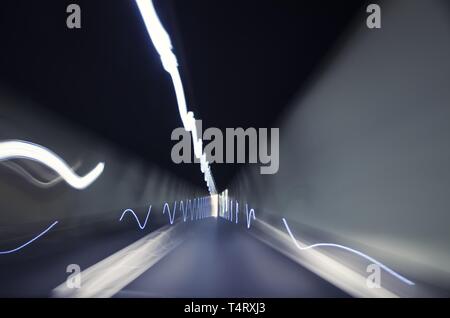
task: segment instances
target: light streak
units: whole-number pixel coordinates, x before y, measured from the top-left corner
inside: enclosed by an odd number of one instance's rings
[[[22,166],[16,163],[11,161],[11,162],[6,161],[1,163],[8,168],[23,176],[26,180],[34,185],[39,187],[42,188],[49,188],[54,186],[63,181],[63,179],[60,175],[50,180],[46,181],[39,180],[39,179],[34,176]],[[70,168],[74,171],[80,167],[82,162],[78,162],[73,166]]]
[[[195,216],[195,220],[206,218],[208,216],[206,212],[207,207],[206,200],[208,198],[202,197],[204,198],[195,198],[192,200],[195,204],[192,204],[191,200],[186,200],[186,204],[182,201],[180,201],[180,208],[183,214],[183,218],[184,222],[186,222],[189,210],[191,214],[191,221],[194,221],[194,214]],[[145,219],[142,225],[139,219],[135,212],[131,209],[127,209],[123,211],[119,219],[120,223],[124,217],[127,213],[131,213],[134,217],[137,222],[140,229],[143,230],[146,226],[151,212],[152,206],[150,205]],[[168,211],[169,217],[169,222],[172,226],[175,220],[176,211],[177,207],[177,201],[175,201],[172,213],[168,202],[165,203],[163,207],[163,216]]]
[[[233,222],[233,200],[230,200],[230,221]]]
[[[163,214],[165,214],[167,208],[169,216],[169,221],[171,225],[173,224],[175,216],[177,203],[176,200],[174,203],[173,214],[171,214],[170,208],[168,203],[165,203],[163,209]]]
[[[197,211],[199,206],[199,202],[197,198],[196,197],[193,201],[193,213],[191,215],[191,220],[195,219],[194,218],[194,216],[197,221],[197,219],[198,212]]]
[[[191,205],[191,200],[186,200],[186,204],[183,203],[183,201],[180,201],[180,208],[182,211],[183,217],[183,221],[186,222],[187,218],[188,207]],[[191,216],[192,214],[192,207],[191,209]]]
[[[306,250],[311,249],[317,247],[333,247],[345,250],[364,258],[369,261],[379,266],[387,272],[400,280],[405,283],[409,285],[415,285],[415,283],[396,272],[382,263],[371,257],[359,251],[342,245],[331,243],[318,243],[303,247],[299,245],[297,241],[293,235],[289,227],[285,218],[282,218],[284,224],[289,235],[296,246],[300,250]]]
[[[186,100],[183,86],[178,68],[178,64],[176,56],[172,51],[173,47],[169,35],[164,28],[158,16],[151,0],[136,0],[137,5],[144,21],[147,31],[153,44],[159,55],[164,69],[170,74],[175,92],[180,116],[185,130],[191,132],[195,157],[200,160],[200,168],[202,172],[210,194],[215,194],[217,193],[210,166],[203,151],[202,138],[197,135],[196,122],[193,112],[187,110]]]
[[[219,200],[219,196],[217,194],[215,195],[210,195],[209,198],[210,205],[209,203],[210,212],[211,216],[215,218],[217,218],[219,214],[219,210],[218,212],[219,207],[218,200]]]
[[[222,212],[219,216],[233,223],[233,200],[230,200],[229,207],[227,210],[228,206],[228,199],[223,194],[221,197],[222,205],[221,203],[222,208]],[[256,219],[256,217],[254,209],[249,210],[247,202],[245,205],[246,213],[246,223],[247,229],[250,229],[251,225],[251,221]],[[234,221],[237,225],[239,221],[239,204],[237,200],[235,200],[235,211],[234,216],[235,214]]]
[[[246,208],[247,224],[247,229],[249,229],[251,225],[251,218],[253,215],[253,220],[255,220],[256,219],[255,214],[255,213],[254,209],[250,209],[250,211],[248,211],[248,204],[246,204]]]
[[[49,227],[39,234],[32,239],[23,244],[16,248],[11,250],[1,251],[0,250],[0,255],[10,254],[18,251],[22,249],[35,241],[44,235],[52,229],[58,222],[59,221],[56,221],[49,226]]]
[[[196,207],[195,208],[196,200],[194,197],[193,202],[191,208],[192,208],[191,213],[191,221],[195,220],[194,219],[194,215]]]
[[[145,219],[143,224],[142,226],[139,220],[139,219],[136,214],[132,209],[128,209],[124,210],[119,220],[119,221],[123,221],[122,220],[126,213],[132,213],[132,214],[136,220],[140,229],[143,230],[145,227],[147,223],[148,219],[150,215],[152,206],[150,205]]]
[[[42,146],[29,142],[17,140],[13,140],[11,141],[6,141],[0,142],[0,161],[18,158],[22,158],[36,161],[48,167],[57,173],[73,188],[81,190],[86,188],[98,178],[104,169],[104,162],[98,163],[96,167],[84,176],[81,177],[74,173],[67,163],[50,150]]]

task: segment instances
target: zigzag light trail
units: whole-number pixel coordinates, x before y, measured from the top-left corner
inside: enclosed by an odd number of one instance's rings
[[[170,208],[168,203],[165,203],[163,209],[163,214],[165,214],[167,208],[169,216],[169,220],[170,224],[173,224],[175,216],[177,204],[176,200],[174,203],[173,214],[171,214]]]
[[[152,206],[150,205],[145,219],[143,224],[140,223],[139,219],[136,214],[132,209],[128,209],[124,210],[119,220],[120,221],[122,221],[123,217],[128,213],[130,213],[133,215],[137,222],[140,229],[142,230],[145,228],[150,215]]]
[[[228,205],[227,203],[228,199],[224,199],[224,201],[222,204],[222,211],[220,215],[220,217],[224,218],[229,221],[233,223],[233,200],[230,200],[230,204],[229,205],[230,209],[228,211]],[[246,225],[247,229],[250,229],[251,225],[251,221],[256,219],[255,213],[254,209],[248,209],[248,205],[246,202]],[[235,214],[234,221],[237,225],[239,221],[238,214],[239,216],[239,204],[237,200],[235,202],[235,210],[234,216]]]
[[[200,220],[208,217],[207,209],[209,205],[205,202],[210,198],[208,197],[204,197],[202,198],[195,198],[191,201],[192,200],[186,200],[186,204],[181,200],[179,205],[182,212],[183,221],[186,222],[189,210],[191,214],[191,221],[193,221],[195,215],[195,220]],[[138,225],[141,230],[145,229],[148,222],[152,207],[150,204],[145,220],[141,225],[139,218],[133,209],[125,209],[120,216],[119,221],[122,222],[124,217],[128,214],[132,214]],[[175,201],[174,206],[172,211],[170,210],[170,206],[168,202],[164,202],[162,215],[165,215],[167,210],[169,217],[169,222],[172,226],[176,220],[177,201]]]
[[[255,220],[256,216],[255,218],[255,213],[254,209],[250,209],[250,212],[248,209],[248,204],[246,204],[246,208],[247,224],[247,228],[249,229],[251,225],[251,218],[253,215],[253,220]]]
[[[197,135],[196,122],[193,112],[187,110],[186,100],[183,86],[178,68],[178,64],[176,56],[172,51],[173,47],[169,35],[162,25],[151,0],[135,0],[139,9],[151,40],[160,57],[163,67],[171,76],[177,100],[179,113],[185,130],[191,132],[194,148],[195,157],[200,160],[200,167],[209,191],[211,195],[217,193],[210,166],[203,151],[202,139]]]
[[[186,222],[186,220],[189,206],[191,209],[191,221],[194,220],[194,215],[193,217],[192,209],[191,200],[186,200],[186,204],[183,203],[183,201],[180,201],[180,207],[181,211],[183,214],[183,221]]]
[[[293,235],[289,227],[285,218],[281,218],[284,224],[289,235],[297,248],[302,251],[319,247],[333,247],[345,250],[364,258],[373,263],[376,264],[382,268],[387,272],[400,280],[405,283],[409,285],[415,285],[415,283],[396,272],[382,263],[371,257],[359,251],[342,245],[331,243],[318,243],[303,247],[299,245],[297,241]]]
[[[56,221],[53,223],[47,228],[42,232],[36,236],[32,239],[23,244],[16,248],[11,250],[1,251],[0,250],[0,255],[2,255],[14,253],[24,248],[38,239],[44,235],[52,229],[58,222],[59,221]]]
[[[204,197],[200,198],[193,198],[193,209],[191,204],[191,200],[187,200],[186,206],[185,207],[183,201],[180,201],[180,208],[182,212],[184,222],[186,222],[188,207],[191,211],[191,221],[193,221],[195,215],[196,220],[202,219],[207,217],[206,209],[207,207],[206,201],[209,197]],[[174,206],[172,212],[171,212],[169,204],[166,201],[163,208],[163,215],[167,211],[169,215],[169,220],[170,224],[174,223],[176,213],[177,205],[177,201],[175,201]],[[197,207],[196,205],[195,201],[197,203]]]

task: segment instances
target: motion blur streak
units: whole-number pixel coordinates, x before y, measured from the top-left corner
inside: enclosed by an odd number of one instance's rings
[[[145,227],[147,223],[148,219],[150,215],[152,206],[150,205],[145,219],[143,224],[140,223],[139,219],[136,214],[132,209],[128,209],[124,210],[119,220],[119,221],[123,221],[122,220],[125,215],[125,214],[130,213],[133,215],[137,222],[140,229],[143,230]]]
[[[350,252],[360,256],[368,260],[373,263],[378,265],[386,271],[408,285],[415,285],[415,283],[409,280],[391,269],[382,263],[367,255],[359,251],[342,245],[330,243],[320,243],[314,244],[307,246],[300,246],[295,238],[292,233],[285,219],[286,218],[282,218],[284,224],[289,235],[292,239],[297,248],[301,250],[306,250],[317,247],[334,247],[342,249]]]
[[[383,283],[379,288],[368,288],[366,284],[367,274],[364,270],[358,271],[362,264],[351,262],[348,259],[344,262],[326,254],[314,249],[311,249],[302,253],[298,253],[298,250],[287,233],[258,218],[252,226],[252,231],[248,232],[262,242],[267,244],[284,255],[288,257],[298,264],[306,268],[346,292],[355,297],[371,297],[394,298],[398,297],[397,285],[392,282]],[[413,290],[409,288],[406,292],[410,295]],[[365,264],[363,266],[365,270]]]
[[[165,203],[163,209],[163,214],[165,214],[167,208],[169,216],[169,220],[170,224],[173,224],[175,217],[177,204],[176,200],[174,203],[173,214],[171,214],[170,208],[168,203]]]
[[[251,220],[253,216],[253,220],[255,220],[256,219],[255,214],[255,213],[254,209],[250,209],[250,212],[248,209],[248,204],[246,204],[246,208],[247,224],[247,229],[249,229],[251,225]]]
[[[183,220],[185,223],[187,219],[188,205],[188,200],[186,200],[186,206],[183,201],[180,201],[180,208],[182,212],[183,216]],[[192,215],[192,210],[191,213]]]
[[[219,199],[217,193],[216,195],[212,195],[210,196],[211,208],[211,213],[210,211],[211,216],[217,218],[218,216],[218,208],[219,210],[218,201]]]
[[[19,158],[23,158],[37,161],[45,165],[56,172],[70,185],[74,188],[80,190],[84,189],[87,187],[97,179],[103,171],[104,167],[104,163],[98,163],[96,167],[83,177],[76,175],[68,165],[61,158],[45,147],[30,142],[16,140],[0,142],[0,161],[5,160]]]
[[[53,223],[46,229],[38,235],[36,236],[32,239],[18,247],[14,249],[5,251],[0,251],[0,255],[9,254],[16,252],[22,249],[35,241],[44,235],[52,229],[58,222],[59,221],[56,221]]]
[[[220,216],[231,222],[233,222],[233,200],[230,200],[230,204],[228,205],[228,198],[224,197],[223,199],[222,206],[222,213]],[[245,205],[246,219],[246,226],[249,230],[252,224],[252,219],[256,220],[255,212],[253,208],[249,209],[247,202]],[[235,200],[235,217],[234,221],[237,225],[238,224],[239,217],[238,219],[239,212],[239,204],[237,200]]]
[[[178,223],[174,226],[166,226],[142,238],[94,265],[81,272],[82,281],[81,288],[77,289],[72,289],[68,288],[65,282],[60,285],[53,290],[53,297],[76,298],[104,298],[111,297],[137,278],[160,260],[175,248],[182,242],[182,236],[176,234],[181,223]]]
[[[63,181],[63,179],[60,175],[50,180],[46,181],[40,180],[34,176],[30,172],[20,165],[14,162],[8,162],[6,161],[1,163],[8,168],[24,177],[26,180],[32,184],[41,188],[50,188],[56,185],[62,181]],[[81,166],[81,162],[77,162],[71,169],[74,171],[80,167]]]
[[[192,139],[194,147],[194,154],[200,161],[201,170],[208,187],[210,194],[216,194],[217,192],[211,170],[205,154],[203,152],[202,139],[197,135],[196,122],[193,112],[188,112],[184,90],[180,75],[178,69],[178,64],[176,56],[172,51],[172,44],[168,34],[161,23],[151,0],[136,0],[139,9],[143,19],[152,42],[159,54],[164,68],[171,76],[177,100],[179,113],[186,131],[190,131],[192,135]]]

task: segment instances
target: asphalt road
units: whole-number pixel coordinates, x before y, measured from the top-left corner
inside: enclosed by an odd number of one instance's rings
[[[188,298],[203,297],[348,297],[345,293],[329,283],[258,240],[242,225],[237,225],[222,219],[210,218],[183,224],[182,243],[117,293],[114,297],[184,297]],[[132,220],[124,230],[125,224],[118,224],[113,234],[97,232],[86,236],[75,236],[71,239],[59,237],[57,232],[50,234],[48,238],[34,243],[25,249],[14,255],[8,255],[0,257],[0,297],[47,297],[52,295],[52,290],[65,281],[68,275],[66,268],[68,264],[79,264],[83,270],[99,262],[143,237],[150,232],[140,231]]]
[[[248,233],[246,228],[221,219],[215,220],[211,218],[192,224],[193,227],[182,244],[168,255],[119,292],[115,297],[347,297],[345,293],[256,239]]]

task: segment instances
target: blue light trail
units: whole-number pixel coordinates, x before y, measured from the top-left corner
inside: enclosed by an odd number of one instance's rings
[[[145,219],[143,224],[140,223],[139,219],[136,214],[132,209],[128,209],[124,210],[119,220],[120,221],[122,221],[123,217],[128,213],[132,213],[132,214],[136,220],[140,229],[143,230],[145,227],[147,223],[148,219],[150,215],[152,206],[150,205]]]
[[[285,218],[282,218],[284,224],[289,235],[298,249],[302,251],[318,247],[333,247],[345,250],[355,254],[366,259],[371,262],[379,266],[387,272],[400,280],[405,283],[409,285],[415,285],[415,283],[401,275],[396,272],[382,263],[371,257],[359,251],[342,245],[331,243],[318,243],[303,247],[299,245],[297,241],[293,235],[289,227]]]
[[[14,253],[24,248],[30,244],[37,240],[51,230],[58,222],[59,221],[56,221],[49,226],[49,227],[39,234],[32,239],[23,244],[18,247],[14,249],[4,251],[0,251],[0,255],[2,255]]]

